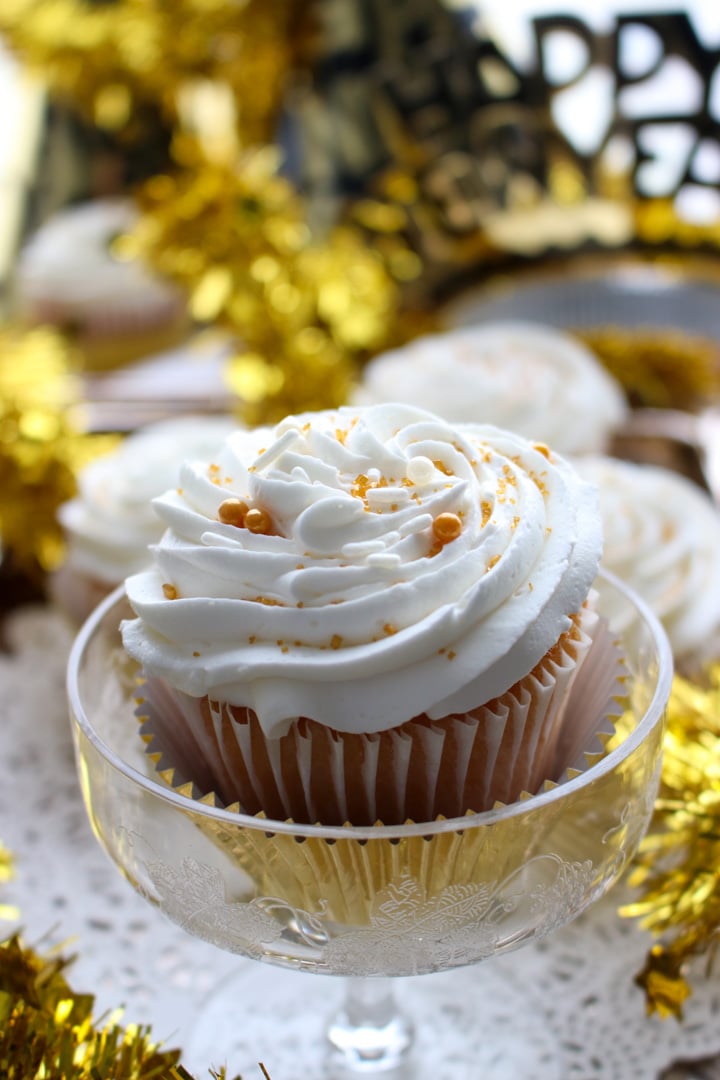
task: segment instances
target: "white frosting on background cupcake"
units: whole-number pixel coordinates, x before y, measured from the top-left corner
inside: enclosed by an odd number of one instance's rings
[[[662,621],[676,657],[703,651],[720,628],[720,513],[710,499],[694,483],[674,472],[655,466],[628,463],[608,457],[579,458],[576,464],[581,475],[598,486],[604,534],[603,564],[638,592]]]
[[[559,330],[537,324],[520,322],[496,322],[422,337],[401,348],[377,356],[367,364],[353,400],[359,404],[388,401],[400,401],[430,409],[450,421],[491,423],[547,444],[560,453],[587,453],[604,451],[612,432],[621,424],[627,412],[626,400],[618,383],[582,343]]]
[[[403,405],[381,405],[364,409],[348,408],[290,417],[276,427],[235,432],[209,464],[183,464],[178,487],[155,502],[168,529],[155,551],[156,568],[127,581],[128,599],[139,618],[124,625],[125,646],[150,675],[161,675],[177,690],[254,709],[267,735],[281,733],[295,717],[306,716],[342,731],[371,732],[392,728],[424,712],[434,719],[473,708],[502,693],[529,672],[566,629],[585,600],[598,567],[601,539],[595,491],[565,461],[517,435],[480,425],[452,425],[426,411]],[[268,515],[263,532],[221,521],[221,503],[233,497]],[[449,523],[453,539],[437,539],[440,523]]]
[[[138,260],[120,260],[112,254],[111,245],[117,235],[130,230],[137,220],[137,211],[130,200],[116,198],[85,203],[59,212],[42,225],[29,240],[19,258],[16,283],[19,307],[36,320],[65,326],[72,325],[89,334],[141,329],[147,325],[174,318],[186,307],[184,297],[173,285],[155,275]]]
[[[93,462],[82,471],[78,479],[78,497],[60,506],[58,513],[68,544],[67,567],[83,575],[112,586],[121,582],[127,576],[149,565],[152,558],[147,546],[160,539],[165,526],[153,508],[152,499],[177,481],[180,460],[184,458],[205,457],[221,446],[228,433],[237,427],[237,422],[225,417],[191,416],[159,422],[141,429],[126,438],[115,451]]]

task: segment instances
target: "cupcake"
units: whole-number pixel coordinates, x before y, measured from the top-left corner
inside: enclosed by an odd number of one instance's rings
[[[634,589],[649,604],[664,626],[677,661],[692,663],[704,655],[717,654],[720,626],[720,513],[714,503],[696,484],[675,472],[654,465],[634,464],[607,457],[598,456],[579,460],[576,465],[581,475],[598,487],[605,540],[603,564]]]
[[[68,332],[82,352],[87,368],[102,369],[135,360],[174,345],[189,334],[186,298],[175,286],[155,275],[136,260],[121,259],[113,252],[113,240],[134,226],[138,215],[131,201],[115,197],[82,204],[57,213],[36,231],[20,254],[15,285],[19,315],[32,323],[48,324]]]
[[[154,502],[167,530],[154,550],[155,567],[127,579],[127,596],[137,617],[122,624],[124,646],[145,672],[143,712],[150,715],[168,758],[203,792],[246,812],[326,824],[420,821],[478,811],[536,789],[568,764],[557,760],[570,695],[590,661],[599,620],[588,600],[600,557],[601,539],[595,492],[563,458],[512,433],[481,425],[453,425],[415,406],[386,404],[290,416],[276,427],[234,432],[208,464],[184,463],[177,487]]]
[[[367,364],[352,399],[359,404],[400,401],[432,410],[451,422],[491,423],[545,443],[561,454],[603,452],[629,410],[621,387],[582,343],[558,329],[527,322],[496,322],[421,337],[398,349],[377,356]]]
[[[178,460],[183,457],[204,457],[217,449],[236,424],[226,417],[189,416],[146,426],[127,437],[115,451],[92,462],[79,475],[77,497],[59,507],[58,516],[65,535],[67,552],[64,564],[54,577],[51,586],[55,599],[75,621],[82,621],[97,603],[128,576],[148,566],[151,561],[149,546],[158,541],[165,526],[154,510],[151,500],[177,481]]]

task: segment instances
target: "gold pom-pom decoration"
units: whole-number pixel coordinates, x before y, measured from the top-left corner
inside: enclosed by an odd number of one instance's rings
[[[272,146],[246,151],[233,166],[206,159],[195,146],[192,168],[150,179],[137,196],[143,215],[132,235],[122,240],[127,257],[140,257],[187,290],[195,319],[229,327],[243,344],[237,355],[227,362],[227,382],[238,397],[243,418],[250,423],[271,422],[289,413],[344,403],[360,365],[367,356],[418,330],[404,324],[400,315],[401,279],[420,272],[420,264],[404,247],[400,233],[388,231],[371,244],[364,229],[354,222],[336,225],[324,238],[315,238],[308,224],[307,205],[280,171],[280,156]],[[188,142],[184,153],[194,153]]]
[[[269,139],[291,57],[302,43],[301,18],[308,6],[305,0],[175,0],[163,3],[152,0],[119,0],[109,3],[94,3],[90,0],[4,0],[0,8],[0,31],[20,59],[31,69],[39,73],[54,95],[67,100],[93,124],[129,141],[144,137],[160,121],[172,131],[180,124],[189,99],[209,85],[225,85],[233,101],[238,124],[252,141]]]
[[[8,325],[0,328],[0,542],[15,567],[28,574],[51,570],[60,562],[63,552],[62,534],[56,518],[57,507],[75,494],[77,471],[94,457],[115,445],[116,437],[85,434],[76,418],[76,408],[80,400],[80,384],[72,374],[73,353],[62,336],[46,328],[25,330]]]
[[[692,959],[702,957],[711,965],[720,939],[720,661],[710,665],[696,683],[676,675],[668,707],[668,725],[664,748],[661,787],[651,828],[642,845],[628,883],[641,891],[641,897],[620,910],[624,916],[638,918],[657,938],[636,981],[645,990],[648,1012],[682,1017],[683,1003],[692,991],[687,974]]]

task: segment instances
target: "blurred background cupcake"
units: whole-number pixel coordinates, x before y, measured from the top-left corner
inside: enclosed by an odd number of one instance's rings
[[[653,465],[631,463],[608,457],[597,456],[575,461],[581,476],[598,486],[604,537],[603,564],[633,588],[648,604],[661,620],[668,635],[676,660],[683,664],[699,664],[702,658],[717,655],[720,642],[720,515],[715,504],[697,484],[673,471]]]
[[[20,254],[15,281],[16,301],[19,316],[30,323],[51,325],[68,333],[82,352],[87,368],[96,369],[111,367],[147,356],[177,343],[189,334],[190,324],[184,292],[137,261],[120,255],[117,239],[132,229],[138,215],[133,203],[127,198],[105,198],[70,207],[53,215],[31,235]]]
[[[81,622],[97,603],[127,576],[146,567],[152,561],[148,546],[158,541],[165,527],[153,508],[151,500],[176,484],[179,459],[211,456],[221,445],[226,435],[238,425],[227,417],[185,416],[148,425],[127,437],[115,451],[92,462],[78,475],[78,496],[60,506],[58,514],[65,535],[67,550],[65,561],[52,578],[51,588],[54,599],[74,621]]]
[[[358,405],[396,400],[430,409],[452,422],[492,423],[551,446],[559,452],[575,454],[604,451],[627,415],[628,407],[621,386],[603,367],[588,348],[564,331],[532,322],[512,321],[486,323],[420,338],[401,348],[379,355],[367,364],[353,398]]]

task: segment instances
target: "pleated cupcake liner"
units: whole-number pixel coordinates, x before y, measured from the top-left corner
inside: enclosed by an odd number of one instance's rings
[[[339,732],[300,717],[281,738],[266,738],[255,715],[246,709],[179,694],[158,679],[148,679],[144,688],[145,734],[152,736],[152,751],[161,755],[162,769],[173,768],[205,794],[215,792],[223,805],[237,804],[243,813],[310,824],[367,826],[379,821],[387,825],[481,812],[538,790],[545,780],[557,781],[569,764],[575,767],[588,739],[587,717],[591,717],[592,736],[618,684],[616,654],[604,622],[593,609],[584,609],[571,630],[527,677],[498,699],[470,712],[437,721],[419,718],[392,730],[366,735]],[[573,700],[573,689],[581,686],[582,701]]]

